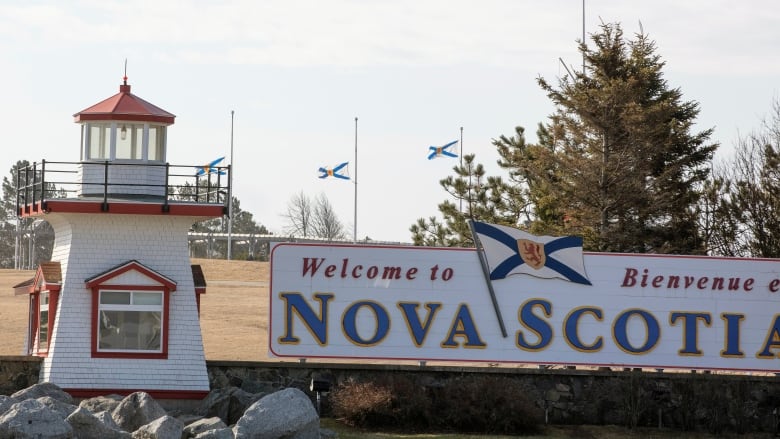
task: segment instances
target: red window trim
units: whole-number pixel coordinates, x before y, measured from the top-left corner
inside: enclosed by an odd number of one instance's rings
[[[170,314],[169,310],[171,289],[166,285],[160,286],[138,285],[97,285],[93,284],[92,289],[91,336],[91,358],[116,358],[139,359],[168,359],[169,322]],[[121,352],[102,352],[98,350],[99,312],[99,301],[100,291],[104,290],[121,291],[158,291],[163,293],[163,319],[161,331],[161,338],[162,348],[161,352],[157,353],[131,352],[133,351]]]
[[[33,289],[30,293],[30,329],[28,343],[28,351],[31,355],[46,358],[48,355],[49,348],[51,345],[54,332],[53,330],[59,296],[59,286],[56,288],[37,290]],[[48,316],[48,333],[47,335],[48,339],[46,349],[40,349],[38,338],[40,327],[40,293],[49,293]],[[38,346],[35,345],[38,341]]]

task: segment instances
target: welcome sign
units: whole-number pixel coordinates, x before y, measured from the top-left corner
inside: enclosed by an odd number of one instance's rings
[[[272,250],[271,269],[269,343],[271,354],[277,357],[478,362],[768,371],[780,371],[780,264],[779,260],[597,253],[580,254],[578,263],[565,262],[570,244],[549,238],[506,240],[506,255],[495,256],[496,246],[514,229],[496,230],[477,228],[486,256],[474,249],[278,243]]]

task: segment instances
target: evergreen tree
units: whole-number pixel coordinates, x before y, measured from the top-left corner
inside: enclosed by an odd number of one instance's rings
[[[586,249],[619,252],[703,253],[706,247],[699,230],[699,202],[709,171],[707,165],[718,144],[706,144],[713,130],[691,133],[699,109],[697,103],[683,101],[681,90],[669,88],[662,74],[663,63],[655,52],[655,44],[642,33],[633,41],[625,41],[619,24],[603,24],[599,33],[592,35],[593,48],[579,44],[587,66],[585,72],[560,78],[556,88],[540,77],[538,81],[556,107],[548,122],[538,126],[538,144],[526,144],[523,127],[516,127],[514,136],[501,136],[493,141],[500,158],[497,163],[509,175],[506,182],[498,177],[485,177],[483,170],[467,155],[464,167],[454,167],[456,176],[441,180],[442,187],[457,201],[466,202],[465,211],[448,200],[439,205],[444,221],[419,219],[410,229],[416,245],[472,245],[466,219],[470,218],[518,227],[540,235],[576,234],[583,236]]]
[[[696,212],[702,185],[708,176],[708,164],[718,144],[706,144],[713,130],[691,133],[699,111],[698,102],[683,102],[681,90],[669,88],[662,74],[663,63],[655,52],[655,44],[641,33],[632,41],[625,41],[619,24],[602,24],[601,32],[592,36],[593,49],[580,45],[587,67],[585,72],[561,78],[556,89],[541,77],[538,81],[557,108],[544,131],[550,134],[540,139],[539,157],[506,166],[527,166],[533,179],[545,174],[543,183],[534,188],[533,200],[556,200],[552,203],[535,206],[551,208],[554,212],[537,211],[538,229],[563,230],[584,236],[586,248],[600,251],[621,252],[702,253],[705,247],[699,233]]]
[[[456,202],[446,200],[437,206],[444,219],[443,224],[434,217],[421,218],[410,227],[413,243],[417,245],[450,247],[457,246],[467,247],[474,245],[468,222],[469,219],[496,223],[513,225],[525,217],[527,205],[524,201],[524,192],[521,186],[508,184],[500,177],[486,176],[484,166],[475,162],[475,154],[463,156],[463,165],[453,167],[456,177],[448,176],[439,183]]]

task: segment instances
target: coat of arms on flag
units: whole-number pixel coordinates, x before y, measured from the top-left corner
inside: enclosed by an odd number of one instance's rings
[[[320,167],[318,170],[320,179],[331,178],[335,178],[339,179],[350,180],[347,167],[349,162],[344,162],[332,168],[326,167]]]
[[[536,236],[512,227],[473,221],[473,227],[478,243],[482,247],[490,272],[490,280],[502,279],[510,275],[525,274],[541,278],[558,278],[581,284],[591,285],[585,270],[582,252],[582,238],[575,236],[554,237],[548,236]]]
[[[440,157],[448,157],[457,158],[458,156],[457,154],[447,150],[449,148],[458,143],[458,140],[447,143],[447,144],[442,146],[429,146],[429,151],[428,160]]]

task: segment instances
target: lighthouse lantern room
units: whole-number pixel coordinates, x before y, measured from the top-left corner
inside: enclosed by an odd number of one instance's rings
[[[81,125],[80,159],[76,162],[41,161],[17,170],[17,216],[39,218],[50,223],[56,235],[51,260],[40,263],[34,278],[15,287],[18,293],[30,296],[30,315],[25,347],[28,354],[44,357],[39,381],[52,382],[77,397],[144,391],[161,398],[202,398],[209,390],[199,318],[199,295],[206,291],[200,268],[190,264],[187,234],[193,223],[224,215],[230,195],[229,166],[200,169],[193,165],[172,165],[167,162],[167,130],[174,122],[175,116],[133,94],[125,76],[118,93],[74,115],[75,122]]]

